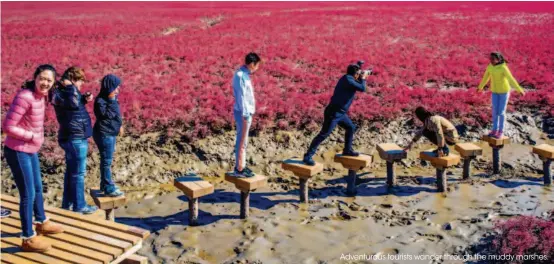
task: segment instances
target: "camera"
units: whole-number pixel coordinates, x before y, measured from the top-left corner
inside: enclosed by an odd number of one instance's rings
[[[366,70],[362,70],[361,74],[363,75],[363,74],[367,75],[371,75],[372,71],[372,69],[368,69]],[[365,62],[363,60],[359,60],[357,63],[357,64],[360,68],[360,70]]]

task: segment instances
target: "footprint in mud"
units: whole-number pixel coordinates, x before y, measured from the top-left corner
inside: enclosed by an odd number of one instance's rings
[[[438,234],[431,234],[416,232],[419,236],[424,237],[428,240],[432,242],[438,242],[444,239],[444,237],[442,235]]]

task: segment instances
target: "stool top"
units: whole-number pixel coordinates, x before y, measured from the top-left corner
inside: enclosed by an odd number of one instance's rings
[[[448,156],[444,157],[437,157],[435,153],[433,153],[433,149],[429,149],[431,150],[427,150],[420,153],[420,159],[428,161],[435,167],[440,168],[444,168],[458,165],[460,162],[460,156],[450,153]]]
[[[407,152],[404,151],[401,147],[394,143],[383,143],[377,145],[377,149],[379,153],[381,159],[389,161],[398,161],[407,158]]]
[[[483,135],[482,137],[482,141],[488,142],[490,146],[494,147],[499,146],[503,146],[508,144],[511,142],[509,138],[505,136],[503,136],[499,139],[495,138],[496,137],[491,137],[487,135]]]
[[[252,177],[236,177],[234,173],[228,171],[225,175],[225,180],[230,182],[234,184],[239,190],[247,192],[263,187],[267,184],[267,177],[264,176],[259,174],[256,174]]]
[[[334,161],[342,164],[346,169],[355,170],[359,170],[366,167],[371,164],[372,160],[372,156],[361,154],[360,155],[356,157],[352,156],[345,156],[341,154],[336,154],[334,158]]]
[[[540,144],[542,145],[534,146],[532,152],[536,154],[537,154],[543,158],[550,159],[554,159],[554,146],[546,144]]]
[[[304,162],[300,159],[295,158],[284,160],[281,167],[285,170],[292,171],[296,176],[305,178],[309,178],[323,170],[323,164],[315,162],[317,163],[313,166],[310,166],[303,163]]]
[[[189,198],[196,198],[204,196],[210,194],[214,192],[214,186],[207,181],[201,179],[203,178],[196,176],[185,176],[174,179],[174,186],[184,192],[185,195]]]
[[[455,147],[455,150],[459,152],[462,157],[474,157],[480,155],[482,155],[482,148],[472,143],[457,143]]]
[[[101,209],[104,210],[109,209],[113,209],[126,204],[126,198],[125,196],[113,197],[106,196],[100,189],[99,187],[95,187],[90,190],[90,194],[92,197],[96,206]]]

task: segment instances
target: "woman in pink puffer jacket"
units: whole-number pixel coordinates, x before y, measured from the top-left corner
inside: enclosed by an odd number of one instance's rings
[[[43,237],[37,236],[33,229],[33,216],[34,214],[37,234],[54,234],[63,232],[62,226],[53,223],[45,216],[43,196],[42,180],[38,152],[44,141],[44,121],[46,102],[46,97],[56,81],[56,71],[51,65],[40,65],[34,73],[34,80],[26,82],[18,92],[13,101],[2,125],[2,130],[7,136],[4,142],[4,155],[13,175],[20,197],[19,211],[22,231],[22,247],[24,251],[41,252],[48,250],[51,246]]]

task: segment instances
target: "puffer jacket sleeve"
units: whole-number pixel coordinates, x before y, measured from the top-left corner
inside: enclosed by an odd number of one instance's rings
[[[33,132],[19,126],[20,121],[26,114],[32,106],[31,98],[27,97],[33,95],[27,95],[21,92],[19,92],[14,99],[7,114],[1,129],[9,136],[20,140],[27,141],[31,141],[33,137]]]

